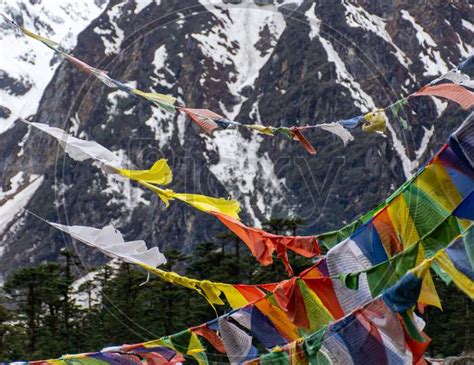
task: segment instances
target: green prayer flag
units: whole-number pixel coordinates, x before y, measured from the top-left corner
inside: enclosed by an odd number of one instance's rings
[[[306,314],[310,323],[310,331],[311,333],[322,328],[333,319],[326,309],[322,304],[317,302],[314,298],[312,293],[303,280],[298,280],[297,282],[303,299],[306,311]]]
[[[348,288],[354,290],[358,290],[359,284],[359,277],[360,273],[343,273],[338,276],[338,277],[346,286]]]
[[[431,269],[433,269],[437,275],[441,278],[446,285],[450,285],[452,283],[452,279],[439,265],[435,260],[431,265]]]
[[[426,338],[423,337],[420,333],[413,320],[411,316],[408,312],[404,312],[400,313],[404,323],[406,329],[409,336],[413,339],[419,342],[426,342]]]
[[[319,365],[323,364],[319,360],[319,356],[318,356],[327,328],[326,327],[312,334],[305,339],[302,345],[303,350],[308,360],[310,365]]]
[[[397,118],[404,129],[408,129],[408,125],[406,120],[402,117],[400,116],[400,112],[402,108],[406,105],[408,101],[404,98],[396,102],[390,106],[390,111],[395,118]]]
[[[412,218],[418,233],[422,237],[430,233],[432,229],[442,223],[445,218],[449,216],[449,212],[437,204],[428,194],[428,193],[416,187],[415,184],[410,184],[403,193],[403,195],[408,206],[411,218]]]
[[[260,364],[264,364],[273,365],[273,364],[280,365],[286,365],[291,363],[288,353],[284,351],[275,351],[268,354],[266,354],[260,357]]]
[[[387,287],[391,286],[396,283],[397,279],[396,271],[393,268],[390,261],[387,261],[375,266],[367,271],[367,280],[369,288],[373,297],[377,296],[384,291]]]
[[[440,224],[429,234],[423,238],[422,243],[425,250],[425,254],[427,258],[434,256],[438,251],[444,248],[457,236],[462,232],[459,225],[459,220],[455,217],[451,215]]]
[[[186,330],[178,333],[169,337],[171,341],[172,344],[177,351],[184,355],[188,352],[189,343],[191,338],[192,332],[188,329]]]
[[[397,279],[399,279],[408,272],[408,271],[416,266],[416,262],[418,255],[420,243],[419,242],[411,246],[406,249],[398,255],[394,256],[392,260],[392,265],[397,275]]]

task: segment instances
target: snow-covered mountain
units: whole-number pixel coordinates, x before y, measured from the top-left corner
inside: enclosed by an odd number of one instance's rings
[[[307,156],[301,147],[280,137],[270,138],[245,131],[217,131],[214,136],[204,135],[182,115],[174,116],[91,80],[39,43],[21,36],[4,23],[0,23],[0,105],[10,110],[0,109],[0,170],[2,174],[0,198],[0,272],[4,274],[21,265],[53,258],[65,244],[64,238],[22,210],[26,208],[52,221],[98,226],[112,223],[135,239],[144,239],[161,247],[191,251],[194,243],[203,241],[222,228],[213,218],[176,203],[166,210],[152,193],[102,174],[97,168],[69,160],[51,139],[13,121],[19,116],[58,126],[78,136],[93,139],[121,155],[125,162],[144,169],[159,157],[167,158],[175,173],[174,190],[233,197],[242,202],[244,222],[257,225],[272,215],[299,215],[308,222],[304,234],[337,228],[370,208],[403,182],[445,139],[464,114],[454,105],[428,98],[413,103],[407,117],[412,129],[402,131],[397,121],[391,119],[387,136],[355,133],[356,140],[345,148],[334,136],[319,132],[308,135],[318,149],[318,156]],[[469,2],[345,1],[272,0],[254,1],[161,0],[57,2],[9,1],[2,11],[33,31],[60,42],[87,63],[108,70],[111,76],[141,89],[172,94],[188,106],[209,108],[230,118],[279,125],[331,122],[384,106],[413,91],[444,72],[473,52],[474,12]],[[80,252],[89,263],[97,258],[81,248]]]

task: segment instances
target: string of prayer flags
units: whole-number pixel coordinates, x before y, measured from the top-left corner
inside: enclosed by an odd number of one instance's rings
[[[23,119],[19,119],[24,123],[41,131],[48,134],[57,140],[64,151],[73,159],[77,161],[84,161],[90,159],[97,161],[100,165],[101,169],[108,173],[119,174],[134,180],[143,180],[147,182],[160,184],[161,185],[166,185],[170,183],[172,179],[172,172],[165,159],[159,160],[148,170],[130,170],[119,167],[122,161],[117,155],[95,141],[79,139],[67,133],[63,130],[59,128],[50,126],[46,124],[40,123],[29,122]]]
[[[84,226],[67,226],[51,222],[47,222],[53,227],[68,234],[73,238],[78,240],[89,246],[97,249],[106,255],[112,258],[118,258],[128,263],[150,266],[154,268],[167,262],[165,257],[156,246],[148,250],[146,244],[143,240],[131,241],[125,241],[120,231],[110,225],[104,227],[100,229]]]
[[[19,26],[2,14],[6,20],[25,35],[41,42],[62,56],[80,70],[95,77],[109,87],[122,90],[135,97],[145,100],[167,112],[173,113],[177,110],[186,113],[195,124],[209,134],[218,128],[239,127],[254,130],[264,135],[273,136],[277,131],[299,142],[309,154],[316,155],[316,150],[302,133],[303,129],[318,128],[334,134],[341,138],[345,145],[354,138],[346,128],[354,128],[360,126],[364,132],[386,132],[386,122],[385,109],[391,109],[404,128],[408,127],[405,119],[398,116],[400,106],[399,102],[412,97],[429,95],[443,97],[456,102],[466,109],[471,108],[474,103],[473,93],[463,87],[473,87],[474,83],[470,78],[470,74],[465,70],[470,70],[472,60],[468,59],[455,68],[418,91],[384,109],[375,110],[363,116],[359,116],[331,123],[325,123],[309,126],[274,127],[257,124],[246,124],[230,120],[208,109],[195,109],[182,106],[176,107],[176,98],[164,94],[149,92],[144,92],[109,77],[106,71],[95,68],[65,52],[59,44]],[[454,84],[430,85],[442,80],[450,81]]]
[[[166,95],[158,93],[150,93],[144,92],[138,89],[129,87],[129,86],[111,78],[108,76],[107,71],[93,67],[71,55],[65,52],[58,43],[36,34],[26,29],[26,28],[17,26],[12,20],[8,21],[13,24],[25,35],[41,42],[57,53],[59,54],[81,71],[91,76],[93,76],[110,88],[117,88],[132,95],[140,97],[169,112],[175,112],[175,106],[176,98]],[[4,16],[4,18],[9,19]]]
[[[450,136],[450,143],[443,146],[437,155],[417,172],[412,179],[404,184],[380,205],[357,221],[335,233],[310,236],[276,236],[257,228],[247,226],[240,222],[221,214],[213,214],[229,229],[233,232],[247,245],[251,252],[262,265],[272,264],[274,252],[282,260],[288,272],[293,274],[287,256],[288,248],[299,255],[310,258],[319,255],[321,245],[331,248],[332,243],[330,238],[337,237],[340,241],[349,237],[355,241],[354,246],[368,256],[365,267],[370,264],[374,265],[399,252],[423,238],[434,227],[450,227],[452,216],[463,219],[469,218],[469,212],[473,211],[474,171],[472,165],[467,161],[474,160],[474,124],[471,116]],[[364,239],[373,243],[366,249],[363,243]],[[455,232],[457,228],[448,228]]]
[[[377,298],[344,318],[331,323],[324,328],[309,335],[280,347],[276,347],[269,353],[245,362],[246,365],[271,364],[351,364],[355,365],[376,364],[412,364],[419,363],[430,341],[420,328],[414,328],[418,332],[412,336],[407,332],[405,322],[385,304],[381,298]]]
[[[417,173],[413,179],[403,185],[382,204],[346,229],[338,236],[347,238],[330,249],[326,257],[321,259],[317,264],[300,275],[310,292],[316,293],[322,304],[335,318],[355,308],[360,304],[378,294],[421,260],[445,246],[454,237],[464,232],[468,223],[464,221],[466,215],[455,216],[460,207],[469,202],[474,190],[474,171],[468,160],[474,150],[470,145],[474,131],[473,124],[468,118],[450,138],[450,145],[445,145],[437,155]],[[283,261],[289,273],[293,274],[288,262],[287,249],[306,257],[319,256],[319,236],[288,236],[274,235],[257,228],[247,227],[224,211],[226,207],[216,208],[217,202],[204,198],[203,206],[195,207],[209,212],[215,216],[247,244],[251,251],[262,264],[272,263],[272,254],[276,252]],[[279,284],[243,285],[232,285],[188,278],[156,269],[141,263],[141,267],[169,282],[196,290],[212,304],[223,305],[222,293],[234,309],[259,299],[276,290]],[[158,193],[174,197],[173,192],[159,188],[139,179],[146,178],[151,181],[167,182],[171,180],[171,172],[164,161],[155,164],[157,175],[148,175],[148,171],[133,170],[121,173]],[[425,304],[440,305],[428,275],[420,296]],[[471,202],[466,209],[473,210]],[[297,291],[303,290],[300,284]],[[223,200],[218,203],[228,204]]]
[[[169,337],[143,344],[143,347],[157,348],[159,346],[168,347],[187,356],[198,358],[202,363],[206,363],[204,347],[200,345],[199,336],[210,338],[228,353],[232,353],[242,361],[257,355],[257,348],[253,344],[255,340],[267,346],[281,346],[299,339],[301,335],[309,335],[315,331],[323,329],[331,321],[341,319],[338,323],[349,323],[344,321],[366,304],[378,300],[371,287],[369,295],[360,297],[355,294],[362,290],[361,282],[357,289],[344,294],[357,305],[343,309],[340,292],[336,285],[338,278],[333,275],[334,262],[339,260],[343,268],[346,262],[369,260],[369,266],[386,257],[380,253],[380,243],[371,225],[364,225],[356,231],[355,235],[331,249],[326,257],[297,277],[274,284],[265,284],[254,286],[219,284],[218,289],[228,297],[240,295],[244,307],[199,327],[199,332],[195,332],[191,329]],[[414,336],[410,341],[420,341],[417,345],[421,347],[427,340],[418,332],[409,309],[422,299],[424,286],[429,275],[427,268],[435,262],[470,296],[474,296],[474,290],[471,279],[474,275],[468,253],[472,253],[474,241],[474,230],[471,223],[462,232],[463,221],[455,222],[451,228],[451,218],[446,217],[442,223],[431,222],[438,227],[425,233],[419,242],[404,242],[407,246],[405,250],[389,259],[389,267],[393,268],[396,275],[395,281],[386,281],[383,287],[382,299],[388,303],[396,302],[401,303],[398,310],[402,311],[402,325],[410,336]],[[454,167],[449,146],[445,146],[433,161],[450,161],[449,166]],[[373,266],[365,270],[367,282],[371,282],[370,276],[376,275],[376,280],[381,280],[385,273],[378,267]],[[321,350],[327,355],[333,347],[332,343],[325,344],[323,340]],[[343,254],[341,247],[349,247],[358,256]],[[456,140],[460,143],[459,149],[463,150],[465,138],[460,138],[455,131]],[[431,253],[431,257],[418,261],[420,254]],[[354,350],[349,350],[348,355],[352,360],[357,355]],[[400,282],[404,283],[404,289],[395,289]],[[404,292],[417,294],[416,299],[412,295],[404,296]],[[238,349],[245,348],[246,352],[234,351],[236,345]],[[224,323],[222,319],[230,316],[232,320]],[[445,241],[451,237],[455,237],[450,244]],[[411,235],[398,235],[400,240]],[[406,280],[411,276],[415,276],[417,280]],[[299,344],[304,348],[305,337]],[[109,351],[119,351],[124,349],[113,348]],[[148,264],[138,263],[142,267],[146,268]],[[439,194],[437,199],[446,203]],[[213,288],[213,283],[209,282],[208,288]],[[461,131],[469,125],[463,124]],[[414,180],[418,187],[423,185]],[[238,347],[243,343],[248,344],[243,347]],[[457,199],[451,205],[458,204]],[[214,292],[217,297],[221,292]],[[456,182],[463,181],[457,177]],[[313,343],[314,350],[318,345]],[[462,189],[465,195],[467,189]],[[420,173],[417,178],[424,176]],[[417,352],[421,357],[422,351]],[[113,356],[120,356],[115,352]],[[204,289],[204,280],[201,285]]]
[[[221,305],[225,303],[220,298],[222,292],[233,309],[262,298],[270,292],[282,291],[286,293],[298,291],[307,292],[300,284],[304,282],[312,296],[316,295],[321,304],[334,318],[338,318],[373,297],[380,294],[382,290],[396,282],[402,275],[417,264],[417,260],[423,259],[425,254],[446,246],[451,238],[463,233],[463,222],[448,216],[432,230],[415,242],[402,240],[412,238],[396,231],[389,235],[377,235],[373,227],[385,227],[385,233],[390,232],[386,215],[381,213],[375,216],[373,223],[361,226],[353,235],[331,249],[317,264],[300,274],[299,288],[293,288],[294,282],[285,281],[280,283],[253,285],[234,285],[187,278],[172,272],[167,272],[140,264],[146,271],[157,275],[167,282],[196,290],[212,304]],[[431,299],[426,300],[421,297],[426,303],[439,306],[439,301],[436,294],[430,286],[429,276],[423,287],[423,293]],[[396,250],[384,253],[384,247],[393,247],[386,244],[386,240],[395,238],[402,242],[395,246]],[[263,240],[266,234],[256,230],[255,235],[261,234]],[[290,316],[291,312],[285,304],[285,309]],[[305,298],[304,293],[294,298]],[[350,286],[350,291],[345,290],[345,286]],[[439,158],[446,158],[442,152]],[[342,278],[343,285],[338,284]],[[427,215],[420,212],[421,217]],[[394,257],[387,258],[388,254]],[[381,242],[379,237],[384,237]],[[323,318],[318,314],[317,318]],[[311,308],[316,308],[313,304]]]
[[[129,86],[108,76],[107,71],[95,68],[76,58],[62,51],[61,54],[64,58],[75,66],[81,71],[89,75],[94,77],[107,86],[111,88],[116,88],[128,93],[135,97],[139,97],[169,112],[175,112],[175,106],[176,98],[168,95],[157,93],[144,92],[138,89]]]
[[[432,263],[452,248],[452,253],[448,257],[455,257],[453,264],[458,268],[464,265],[467,254],[459,255],[459,239],[462,239],[462,245],[472,247],[474,242],[465,238],[473,235],[465,235],[439,251],[435,253],[434,257],[423,261],[407,273],[397,282],[378,296],[365,302],[353,311],[339,318],[335,318],[331,316],[323,317],[314,329],[308,329],[311,325],[311,318],[320,318],[316,313],[312,315],[311,310],[319,306],[318,302],[306,300],[318,297],[312,296],[308,298],[300,284],[307,284],[302,279],[294,278],[280,283],[275,294],[270,294],[242,308],[234,310],[200,326],[193,327],[181,332],[152,341],[131,345],[115,346],[106,348],[99,352],[64,356],[59,360],[47,360],[43,364],[63,364],[76,361],[80,362],[89,359],[113,359],[120,362],[145,353],[155,359],[185,359],[192,358],[202,364],[210,363],[207,353],[212,349],[206,349],[200,339],[204,339],[219,353],[225,353],[232,363],[241,363],[246,361],[250,364],[269,363],[293,363],[297,362],[313,364],[317,361],[350,363],[356,365],[365,364],[369,361],[379,364],[417,363],[421,358],[429,343],[429,339],[424,332],[412,309],[421,294],[420,286]],[[412,276],[419,282],[413,284]],[[470,251],[464,247],[463,253]],[[267,354],[262,348],[271,351]]]
[[[454,277],[461,275],[457,280],[456,284],[472,298],[474,291],[472,280],[474,273],[474,266],[468,262],[467,253],[474,245],[473,237],[466,239],[474,230],[470,229],[465,237],[460,237],[445,248],[439,251],[431,258],[425,260],[409,271],[398,281],[380,295],[357,308],[348,314],[316,332],[282,346],[277,346],[269,353],[247,362],[245,364],[264,364],[277,362],[283,364],[292,364],[298,361],[311,364],[320,362],[361,364],[372,363],[382,364],[407,363],[416,363],[420,360],[430,341],[413,313],[413,308],[420,299],[422,292],[422,286],[429,269],[435,261],[440,264],[447,256],[450,275]],[[451,272],[453,267],[458,268],[456,273]]]
[[[69,156],[75,160],[82,161],[89,159],[93,159],[99,162],[102,170],[108,173],[117,174],[121,175],[136,181],[141,185],[151,190],[157,194],[168,207],[170,201],[175,199],[186,203],[197,209],[208,213],[217,212],[238,219],[238,214],[240,210],[240,206],[238,201],[220,198],[216,198],[195,194],[177,193],[170,189],[164,189],[152,184],[166,185],[172,182],[172,172],[165,159],[159,160],[148,170],[131,170],[120,168],[120,158],[108,149],[94,141],[83,140],[70,135],[60,128],[52,127],[46,124],[29,122],[22,120],[23,122],[44,132],[54,137]]]

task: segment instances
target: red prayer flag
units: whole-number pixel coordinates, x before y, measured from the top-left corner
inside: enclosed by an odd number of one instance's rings
[[[218,351],[222,353],[226,353],[226,351],[222,339],[218,336],[216,332],[207,327],[207,323],[190,329],[192,332],[204,338]]]
[[[185,112],[195,123],[207,133],[210,134],[219,126],[215,123],[214,119],[222,119],[223,117],[218,114],[211,111],[207,109],[200,109],[182,108],[178,108],[178,110]]]
[[[325,308],[330,312],[334,319],[338,319],[343,318],[345,314],[343,310],[340,305],[333,286],[331,278],[324,277],[320,277],[312,278],[303,277],[302,279],[308,287],[308,288],[314,292],[321,301]]]
[[[306,151],[312,155],[316,155],[316,151],[312,145],[306,138],[302,133],[300,128],[296,127],[293,127],[289,129],[293,134],[294,135],[294,139],[300,142],[306,150]]]
[[[233,218],[218,212],[210,212],[214,215],[229,229],[237,235],[249,248],[253,256],[255,256],[258,262],[265,266],[271,264],[273,260],[272,256],[275,250],[279,258],[281,258],[288,273],[293,274],[292,269],[288,262],[287,251],[289,249],[302,256],[310,258],[320,254],[320,250],[316,236],[291,236],[275,235],[254,227],[248,227],[239,221]]]
[[[294,277],[288,280],[282,282],[277,287],[274,293],[274,297],[279,305],[286,313],[289,320],[298,327],[303,328],[309,328],[310,326],[306,311],[304,300],[297,282],[298,278]]]
[[[459,85],[455,84],[441,84],[437,85],[431,86],[426,86],[422,88],[417,92],[410,96],[435,96],[445,98],[457,103],[464,109],[467,110],[474,106],[474,93],[467,89]]]

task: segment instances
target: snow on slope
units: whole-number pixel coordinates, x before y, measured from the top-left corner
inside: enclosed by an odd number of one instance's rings
[[[402,18],[410,22],[413,27],[416,31],[416,36],[420,46],[424,49],[420,52],[419,56],[425,67],[426,72],[423,73],[424,76],[438,76],[445,73],[449,71],[448,67],[441,57],[440,52],[433,49],[437,48],[437,44],[430,35],[426,32],[422,26],[418,24],[414,18],[409,12],[405,10],[401,10]]]
[[[412,62],[406,55],[393,41],[391,37],[385,28],[386,24],[385,20],[377,15],[371,14],[361,7],[353,4],[345,0],[343,4],[345,7],[346,19],[349,26],[357,28],[360,27],[366,31],[372,32],[381,38],[387,43],[391,45],[395,49],[391,53],[395,55],[400,64],[402,64],[407,69]]]
[[[134,14],[138,14],[139,13],[148,6],[152,3],[155,2],[157,6],[160,4],[160,0],[135,0],[135,5]]]
[[[13,112],[24,118],[35,113],[44,90],[51,79],[60,62],[53,52],[38,41],[25,37],[9,26],[4,20],[0,18],[0,48],[2,52],[0,59],[0,105],[11,108]],[[90,0],[76,1],[72,0],[52,1],[34,1],[20,0],[5,4],[2,11],[9,17],[23,23],[26,28],[34,32],[59,42],[66,48],[71,49],[75,46],[78,34],[95,18],[100,14],[105,7],[105,3],[97,0]],[[0,122],[0,133],[10,128],[17,115],[12,114]]]
[[[246,212],[250,214],[253,224],[261,223],[257,215],[271,216],[273,207],[282,202],[287,193],[284,179],[279,179],[275,174],[274,165],[267,153],[258,154],[260,144],[264,137],[253,133],[250,140],[245,139],[233,130],[217,131],[213,137],[204,136],[208,150],[217,152],[219,159],[218,163],[210,165],[210,170],[243,204]]]
[[[248,99],[240,93],[243,88],[254,85],[261,69],[265,65],[286,25],[283,14],[274,6],[257,6],[251,1],[233,5],[215,1],[211,2],[204,0],[200,2],[215,16],[214,26],[208,34],[195,34],[191,35],[200,43],[201,51],[212,60],[216,69],[232,64],[235,71],[230,76],[227,86],[238,102],[228,111],[221,102],[220,106],[226,116],[231,120],[238,116],[241,106]],[[284,195],[285,181],[276,177],[274,165],[267,154],[259,154],[259,148],[262,137],[254,134],[249,141],[237,131],[219,131],[211,138],[205,137],[207,150],[218,152],[219,162],[211,161],[210,170],[244,205],[244,210],[250,214],[254,224],[260,224],[259,215],[271,216],[271,208],[282,202]],[[285,7],[292,3],[294,8],[300,5],[299,1],[287,1],[278,4]],[[267,45],[262,48],[260,43],[264,37]]]
[[[367,112],[375,108],[375,104],[371,96],[364,91],[361,86],[349,72],[347,69],[345,64],[330,41],[321,35],[319,27],[312,27],[310,31],[310,38],[313,39],[317,37],[326,52],[328,59],[328,61],[334,63],[337,82],[347,88],[356,106],[363,112]],[[311,13],[312,7],[305,14],[310,22],[313,24],[320,24],[321,22],[314,13],[314,9]]]
[[[305,12],[305,15],[308,20],[309,24],[311,28],[309,33],[309,37],[311,41],[312,40],[319,34],[320,30],[321,21],[315,16],[315,9],[316,5],[314,2],[309,9]]]
[[[11,222],[20,214],[21,214],[31,198],[39,187],[43,181],[43,176],[35,175],[31,175],[27,184],[20,185],[20,177],[18,173],[10,180],[12,188],[8,192],[1,193],[0,208],[0,234],[2,234],[8,227]],[[0,249],[0,257],[1,255],[1,247]]]
[[[105,55],[111,55],[119,53],[122,42],[124,38],[124,31],[117,25],[117,21],[120,17],[125,3],[123,0],[122,2],[115,5],[108,9],[106,13],[109,19],[108,23],[102,23],[98,26],[94,28],[94,32],[99,35],[101,35],[105,50]]]
[[[206,56],[213,60],[216,68],[220,68],[224,65],[229,64],[235,66],[235,74],[230,74],[230,80],[227,84],[230,91],[240,101],[230,110],[225,110],[227,118],[233,119],[238,115],[241,105],[247,99],[239,93],[244,87],[253,85],[258,76],[260,70],[269,58],[276,43],[286,26],[283,14],[273,6],[257,6],[252,2],[244,2],[238,5],[224,4],[220,1],[209,2],[205,0],[201,2],[215,17],[215,24],[209,34],[192,34],[193,38],[199,41],[201,49]],[[269,48],[263,49],[259,47],[259,42],[265,34],[270,37]]]

